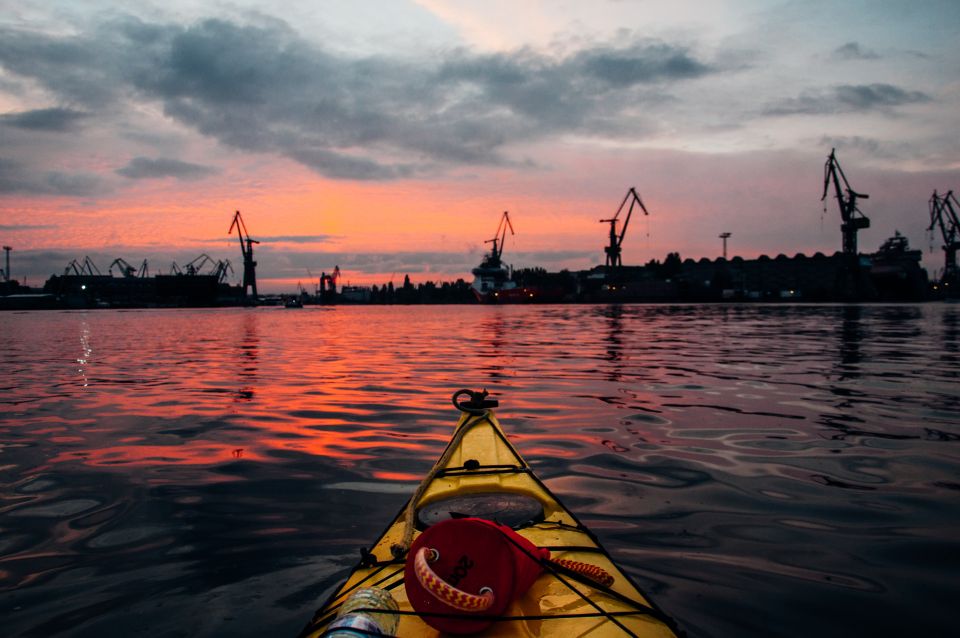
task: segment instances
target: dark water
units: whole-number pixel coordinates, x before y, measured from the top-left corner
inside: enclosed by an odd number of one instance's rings
[[[407,307],[0,313],[0,624],[8,636],[294,636],[321,599],[383,528],[442,450],[456,418],[448,397],[457,387],[487,387],[501,398],[500,418],[522,453],[656,601],[693,636],[953,636],[960,563],[960,305],[892,306],[728,306]]]

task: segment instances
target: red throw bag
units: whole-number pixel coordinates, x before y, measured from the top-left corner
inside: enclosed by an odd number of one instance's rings
[[[411,546],[405,567],[405,585],[408,598],[415,611],[424,615],[423,620],[437,630],[448,633],[465,634],[479,632],[492,624],[493,620],[475,617],[502,615],[514,600],[526,592],[542,571],[540,560],[549,559],[550,551],[537,547],[508,527],[480,518],[446,519],[426,529]],[[436,617],[428,614],[453,614],[457,617]]]

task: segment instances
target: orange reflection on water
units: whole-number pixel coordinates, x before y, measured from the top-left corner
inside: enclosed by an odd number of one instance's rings
[[[371,474],[373,478],[382,480],[402,482],[409,481],[418,481],[424,478],[420,475],[400,472],[375,471]]]
[[[434,307],[336,307],[229,309],[85,313],[52,317],[65,326],[59,352],[47,353],[50,360],[83,361],[82,370],[59,370],[71,378],[56,380],[69,394],[68,418],[52,427],[49,418],[31,423],[57,447],[50,463],[72,461],[97,466],[212,466],[237,462],[282,463],[297,456],[354,468],[384,480],[415,480],[412,469],[434,461],[448,440],[458,416],[448,397],[458,387],[489,388],[503,401],[498,412],[508,434],[527,458],[575,459],[590,454],[643,456],[642,447],[677,444],[683,434],[670,432],[668,418],[636,419],[657,412],[665,394],[684,394],[684,389],[670,390],[675,371],[663,364],[664,352],[650,352],[651,336],[662,337],[676,325],[664,320],[633,321],[629,309],[554,307],[549,309]],[[728,443],[699,437],[691,442],[719,463]],[[557,338],[586,320],[594,328],[576,332],[576,342],[557,343]],[[539,384],[545,365],[553,382],[546,399]]]
[[[395,406],[397,352],[389,330],[375,333],[348,352],[333,336],[353,321],[330,309],[315,308],[295,314],[282,310],[148,311],[125,313],[86,313],[66,317],[76,323],[64,332],[64,359],[83,358],[83,368],[64,384],[70,393],[70,423],[51,426],[48,419],[33,423],[35,436],[56,435],[47,439],[59,448],[47,463],[76,462],[99,467],[126,466],[215,465],[239,461],[276,462],[290,452],[350,463],[380,456],[417,457],[429,453],[444,441],[444,435],[421,431],[418,417],[435,409],[438,402],[430,395],[410,394]],[[405,472],[383,471],[383,479],[410,478]],[[413,420],[413,431],[403,425]]]

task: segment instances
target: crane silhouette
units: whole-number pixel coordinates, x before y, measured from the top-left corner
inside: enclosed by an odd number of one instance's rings
[[[842,221],[841,229],[842,235],[842,250],[843,254],[858,255],[857,232],[870,226],[870,220],[858,209],[857,200],[869,198],[867,194],[855,192],[851,187],[835,155],[835,149],[832,149],[825,165],[823,194],[820,201],[826,200],[831,183],[834,187],[836,197],[840,210]]]
[[[621,246],[629,224],[634,208],[638,205],[645,215],[650,215],[642,200],[634,187],[630,187],[627,193],[613,217],[609,219],[601,219],[599,223],[610,223],[609,244],[604,248],[606,256],[606,267],[622,267]],[[617,224],[621,213],[629,200],[630,204],[622,227],[618,233]]]
[[[244,270],[243,275],[243,288],[245,298],[249,287],[251,290],[253,299],[257,299],[258,295],[256,281],[256,267],[257,263],[253,258],[253,244],[257,244],[261,242],[251,239],[243,221],[240,211],[236,211],[233,221],[227,233],[231,234],[236,227],[240,243],[243,259]]]

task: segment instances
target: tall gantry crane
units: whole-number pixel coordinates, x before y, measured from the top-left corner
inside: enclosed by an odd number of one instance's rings
[[[250,288],[254,299],[258,297],[255,271],[257,263],[253,258],[253,244],[258,244],[259,242],[250,238],[241,216],[240,211],[236,211],[233,221],[227,233],[232,234],[234,228],[236,228],[240,242],[244,265],[243,284],[244,295],[246,298],[248,286]]]
[[[630,187],[627,193],[613,217],[609,219],[601,219],[599,223],[610,223],[609,244],[604,249],[606,256],[606,267],[617,267],[622,266],[621,251],[621,246],[629,224],[634,208],[638,205],[645,215],[649,214],[642,200],[634,187]],[[617,224],[621,213],[629,200],[630,204],[622,227],[618,233]]]
[[[492,247],[491,252],[485,261],[485,266],[496,267],[500,266],[500,259],[504,248],[507,228],[511,235],[515,234],[510,220],[508,211],[504,211],[497,228],[494,238],[485,241],[484,243],[492,243]]]
[[[942,198],[935,190],[929,201],[930,219],[930,225],[927,230],[932,234],[935,228],[939,228],[944,242],[943,249],[945,253],[945,265],[943,275],[941,280],[945,282],[956,282],[960,275],[957,266],[957,252],[960,247],[960,221],[957,211],[960,207],[951,189]]]
[[[833,185],[840,210],[842,221],[841,229],[842,235],[842,250],[843,254],[857,255],[857,231],[870,227],[870,221],[859,209],[857,205],[857,199],[868,199],[868,194],[855,192],[851,187],[835,155],[835,149],[832,149],[825,164],[824,175],[824,187],[821,202],[826,199],[831,183]]]

